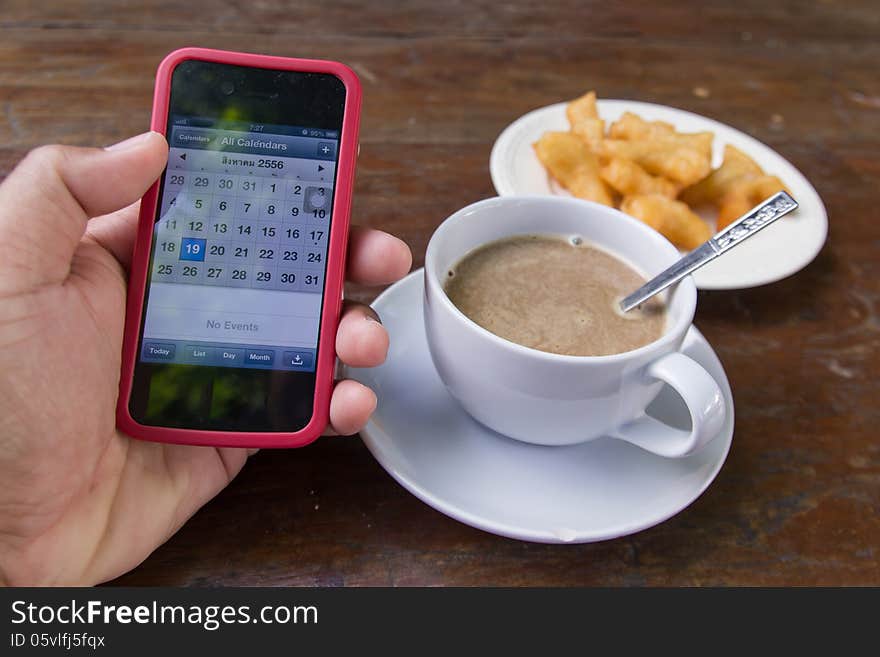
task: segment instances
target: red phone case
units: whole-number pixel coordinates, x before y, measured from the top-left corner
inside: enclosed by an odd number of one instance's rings
[[[128,409],[141,322],[159,185],[158,180],[143,196],[129,282],[119,397],[117,405],[117,427],[131,437],[162,442],[198,445],[270,448],[304,446],[319,437],[327,425],[335,362],[335,339],[342,299],[351,200],[357,151],[361,93],[359,80],[350,68],[338,62],[277,57],[197,48],[183,48],[170,53],[159,65],[156,80],[151,129],[164,135],[166,129],[172,71],[180,62],[191,59],[270,69],[333,74],[345,84],[346,94],[333,203],[333,217],[330,228],[324,296],[316,366],[316,386],[312,418],[307,426],[296,432],[241,432],[207,431],[147,426],[134,421]]]

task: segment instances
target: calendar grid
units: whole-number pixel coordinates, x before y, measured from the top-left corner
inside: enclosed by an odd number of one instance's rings
[[[332,204],[333,185],[272,176],[168,168],[165,175],[163,199],[159,220],[154,230],[153,282],[196,284],[227,287],[322,293]]]

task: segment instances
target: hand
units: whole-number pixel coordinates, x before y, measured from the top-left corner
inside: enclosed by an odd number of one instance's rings
[[[54,146],[33,150],[0,186],[0,583],[19,585],[80,585],[106,581],[131,569],[169,538],[193,513],[225,487],[244,465],[249,452],[244,449],[179,446],[133,440],[115,430],[115,416],[126,293],[126,273],[134,241],[139,199],[164,169],[168,151],[163,137],[148,132],[104,150]],[[350,243],[348,278],[366,284],[390,283],[407,273],[412,259],[404,242],[377,230],[353,229]],[[389,336],[367,306],[347,304],[339,326],[336,348],[339,358],[353,367],[376,366],[384,360]],[[351,435],[362,427],[376,406],[375,393],[354,381],[337,382],[331,401],[329,432]]]

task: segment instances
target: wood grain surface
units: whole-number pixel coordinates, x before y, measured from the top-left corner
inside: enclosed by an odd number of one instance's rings
[[[500,131],[523,112],[596,89],[601,97],[634,99],[677,106],[728,123],[767,143],[795,164],[817,188],[830,213],[830,238],[816,260],[799,274],[773,285],[743,291],[701,293],[695,322],[716,349],[729,375],[736,402],[736,430],[730,455],[716,482],[692,506],[660,526],[623,539],[578,546],[535,545],[490,535],[447,518],[410,495],[384,472],[357,438],[323,439],[305,450],[260,452],[233,483],[140,566],[115,582],[130,585],[880,585],[880,233],[877,207],[880,200],[880,6],[875,2],[683,2],[679,3],[517,2],[143,2],[3,0],[0,4],[0,175],[5,175],[28,149],[43,143],[106,145],[148,128],[154,70],[167,51],[186,45],[343,60],[359,73],[366,92],[353,220],[394,232],[410,243],[419,267],[431,232],[451,211],[494,193],[488,174],[489,150]],[[347,295],[369,302],[380,290],[352,287]]]

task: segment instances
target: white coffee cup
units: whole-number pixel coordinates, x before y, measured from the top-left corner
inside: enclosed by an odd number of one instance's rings
[[[615,255],[649,278],[681,257],[676,248],[654,230],[612,208],[568,197],[495,197],[466,206],[446,219],[432,235],[426,251],[424,320],[429,348],[437,371],[452,396],[480,423],[514,439],[544,445],[568,445],[610,435],[665,457],[683,457],[695,452],[719,433],[726,413],[719,385],[704,368],[679,350],[692,322],[696,303],[696,289],[691,277],[684,278],[666,297],[668,315],[664,334],[654,342],[634,350],[612,355],[593,357],[557,355],[522,346],[492,334],[463,315],[447,297],[442,285],[451,267],[472,249],[498,239],[523,234],[554,234],[580,238]],[[644,411],[666,382],[679,393],[690,413],[691,430],[673,427],[648,416]]]

